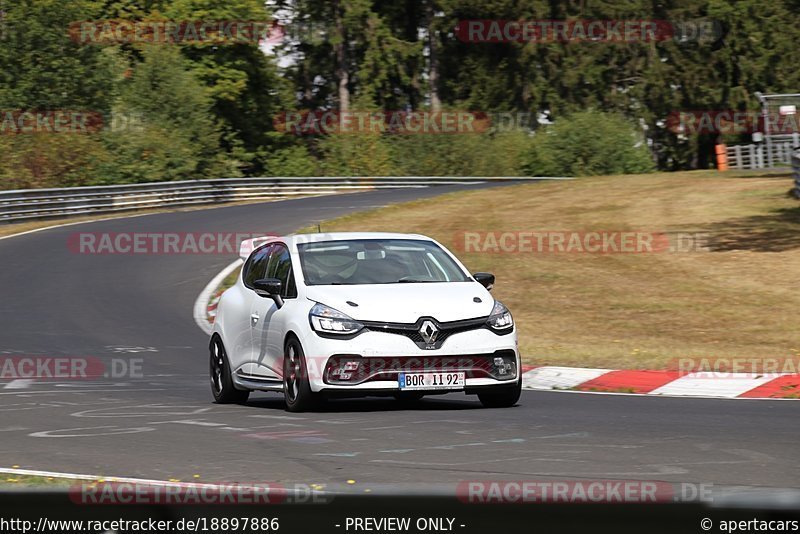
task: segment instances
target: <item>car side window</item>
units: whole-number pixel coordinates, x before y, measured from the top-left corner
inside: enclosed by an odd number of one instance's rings
[[[270,257],[270,253],[274,247],[273,245],[268,245],[260,249],[249,258],[244,268],[243,281],[245,286],[252,289],[255,281],[262,278],[266,278],[267,268],[268,262]]]
[[[297,296],[296,287],[292,267],[291,256],[287,248],[280,244],[276,244],[272,251],[267,269],[267,278],[276,278],[280,280],[282,284],[282,297],[287,298],[292,298]]]

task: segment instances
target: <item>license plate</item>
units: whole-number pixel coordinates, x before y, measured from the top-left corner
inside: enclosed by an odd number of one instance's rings
[[[425,390],[448,389],[463,389],[465,384],[465,372],[451,372],[449,373],[400,373],[398,378],[399,388],[402,390]]]

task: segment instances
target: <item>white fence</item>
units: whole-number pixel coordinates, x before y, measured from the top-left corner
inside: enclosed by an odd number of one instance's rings
[[[800,199],[800,147],[794,150],[791,158],[791,162],[792,166],[795,184],[793,191],[794,196],[798,199]]]
[[[416,188],[440,185],[473,184],[494,181],[538,180],[549,178],[520,177],[305,177],[299,178],[277,177],[273,178],[246,178],[147,183],[141,184],[67,188],[0,191],[0,223],[83,215],[100,214],[152,208],[199,205],[240,201],[277,199],[301,196],[318,195],[386,188]]]
[[[764,169],[791,165],[792,152],[797,145],[794,141],[781,141],[768,144],[764,143],[743,145],[726,146],[729,169]]]

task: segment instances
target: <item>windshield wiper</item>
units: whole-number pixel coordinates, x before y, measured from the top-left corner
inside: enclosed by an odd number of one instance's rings
[[[407,278],[402,278],[397,281],[397,283],[429,283],[438,282],[435,280],[423,280]]]

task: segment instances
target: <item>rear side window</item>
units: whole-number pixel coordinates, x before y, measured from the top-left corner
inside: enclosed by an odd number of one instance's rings
[[[249,288],[253,288],[253,283],[259,279],[266,278],[267,267],[270,256],[270,252],[275,248],[274,245],[267,245],[250,256],[243,270],[243,281],[245,286]]]
[[[278,244],[273,246],[267,270],[267,278],[276,278],[280,280],[282,284],[282,296],[285,298],[297,297],[296,287],[292,270],[291,256],[287,248],[282,245]]]

